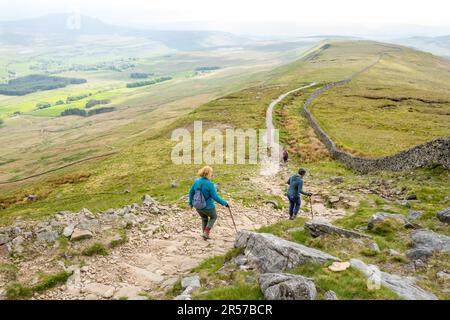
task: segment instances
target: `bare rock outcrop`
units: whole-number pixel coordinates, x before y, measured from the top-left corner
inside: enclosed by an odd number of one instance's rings
[[[311,236],[316,237],[329,234],[334,234],[345,237],[350,238],[370,238],[367,235],[350,230],[345,229],[337,227],[333,225],[328,222],[320,220],[312,220],[305,223],[305,227],[310,231]]]
[[[379,282],[380,285],[385,287],[391,290],[397,294],[401,298],[407,300],[437,300],[437,298],[434,294],[427,291],[417,286],[415,282],[415,278],[411,277],[404,277],[397,275],[387,273],[379,270],[375,267],[370,265],[366,265],[363,261],[356,259],[351,259],[350,263],[352,267],[358,270],[373,282]],[[378,272],[374,272],[375,269]]]
[[[281,273],[265,273],[260,275],[259,280],[261,291],[263,292],[265,299],[270,300],[314,300],[316,296],[317,292],[314,282],[312,279],[297,275]]]
[[[442,222],[449,224],[450,224],[450,207],[449,207],[445,209],[440,211],[436,214],[438,219]]]
[[[411,235],[411,241],[413,248],[407,251],[406,254],[411,260],[425,260],[429,257],[436,252],[450,252],[450,237],[444,235],[438,234],[430,230],[423,229],[414,231]]]
[[[243,248],[249,263],[253,265],[262,273],[277,273],[307,263],[313,263],[324,264],[331,261],[340,261],[338,258],[316,249],[310,248],[303,245],[285,240],[270,234],[252,232],[244,230],[238,232],[235,242],[235,248]]]

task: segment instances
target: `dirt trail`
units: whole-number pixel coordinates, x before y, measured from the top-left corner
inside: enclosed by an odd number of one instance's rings
[[[265,155],[261,161],[261,175],[266,176],[272,176],[278,173],[280,166],[280,161],[282,149],[280,146],[275,140],[275,129],[273,123],[273,110],[277,104],[287,97],[288,95],[313,86],[317,83],[311,83],[311,84],[294,89],[285,93],[281,95],[276,99],[271,102],[266,112],[266,124],[267,134],[264,140],[265,140],[269,149],[271,149],[274,156]]]
[[[84,299],[119,298],[125,296],[136,298],[138,293],[147,292],[153,297],[162,298],[163,292],[172,286],[180,276],[187,273],[202,261],[207,258],[225,253],[232,248],[234,243],[235,233],[228,211],[221,207],[217,209],[219,218],[211,233],[212,240],[206,241],[201,238],[201,223],[197,213],[193,210],[181,210],[161,216],[156,216],[152,224],[160,230],[153,234],[150,232],[146,234],[138,230],[132,230],[128,236],[130,240],[125,244],[115,249],[107,257],[93,257],[88,259],[87,266],[83,267],[78,280],[71,286],[53,289],[38,297],[38,299]],[[283,217],[282,211],[275,210],[269,205],[257,209],[245,208],[237,205],[232,207],[238,230],[245,229],[253,229],[280,221]],[[96,294],[94,288],[99,289]]]

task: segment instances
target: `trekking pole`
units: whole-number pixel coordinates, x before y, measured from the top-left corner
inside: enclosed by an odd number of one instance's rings
[[[234,219],[232,212],[230,207],[228,205],[228,209],[234,226],[234,228],[237,234],[237,229]]]
[[[313,220],[314,218],[313,210],[312,203],[312,196],[310,196],[310,204],[311,216]]]

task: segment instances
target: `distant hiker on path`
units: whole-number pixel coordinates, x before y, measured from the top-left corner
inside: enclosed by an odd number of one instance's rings
[[[206,166],[198,171],[199,178],[195,180],[189,192],[189,206],[196,209],[202,220],[202,226],[203,232],[202,236],[205,240],[210,239],[209,234],[217,218],[217,215],[215,207],[215,202],[227,207],[229,207],[228,202],[222,199],[217,193],[216,187],[211,181],[213,174],[213,170],[210,166]]]
[[[302,191],[303,185],[303,178],[306,173],[306,169],[300,168],[297,174],[292,175],[288,180],[287,183],[289,186],[287,194],[288,199],[290,204],[289,211],[290,220],[293,220],[297,215],[300,209],[301,203],[300,194],[311,197],[312,193]]]
[[[282,155],[284,163],[287,163],[288,159],[288,151],[286,150],[283,151],[283,157]]]

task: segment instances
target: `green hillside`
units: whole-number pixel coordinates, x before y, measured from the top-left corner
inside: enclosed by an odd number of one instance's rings
[[[350,84],[327,92],[314,103],[311,110],[330,135],[344,148],[358,154],[376,155],[394,152],[428,139],[448,134],[448,118],[447,63],[430,55],[399,47],[372,42],[323,42],[297,61],[258,75],[251,86],[220,97],[181,113],[173,112],[171,119],[160,119],[160,125],[152,127],[147,117],[149,129],[128,139],[121,150],[102,159],[95,159],[28,180],[0,185],[0,225],[7,224],[16,218],[37,219],[51,216],[62,210],[77,211],[84,207],[95,212],[139,202],[143,194],[149,194],[163,204],[175,204],[186,209],[186,193],[200,165],[174,165],[170,158],[172,148],[171,133],[176,128],[193,129],[194,120],[202,120],[205,128],[264,128],[266,111],[269,104],[282,94],[314,81],[318,85],[288,96],[275,108],[275,126],[281,129],[281,143],[290,151],[290,160],[283,173],[288,174],[303,166],[308,171],[304,187],[315,192],[325,210],[333,210],[332,196],[359,200],[343,207],[343,214],[332,222],[337,226],[362,232],[370,236],[360,241],[334,235],[328,235],[315,238],[303,227],[310,214],[309,200],[304,201],[300,218],[292,221],[286,220],[262,227],[258,232],[271,233],[281,238],[327,252],[344,261],[354,257],[378,266],[384,271],[405,276],[417,276],[419,285],[442,299],[449,299],[447,284],[436,276],[437,272],[449,269],[449,254],[444,252],[432,256],[426,269],[411,267],[404,253],[411,247],[410,229],[391,220],[370,231],[366,223],[372,215],[381,211],[407,216],[411,211],[420,211],[421,215],[413,222],[437,233],[450,236],[450,228],[436,218],[436,212],[450,206],[448,170],[438,167],[421,169],[410,172],[383,172],[359,175],[330,158],[301,113],[302,105],[313,90],[328,82],[356,76]],[[226,255],[209,258],[192,270],[208,285],[193,292],[193,299],[262,299],[254,270],[242,270],[230,261],[241,251],[233,250]],[[282,195],[285,185],[284,176],[271,186],[280,187],[280,193],[274,194],[270,189],[252,179],[259,176],[259,165],[214,165],[214,173],[222,195],[242,207],[258,212],[265,201],[275,201],[277,208],[285,208],[286,200]],[[324,266],[306,263],[288,272],[314,278],[318,291],[317,299],[323,299],[326,291],[334,290],[340,299],[398,299],[394,293],[386,289],[370,291],[362,274],[352,267],[340,273],[331,272]],[[396,144],[386,135],[384,139],[377,139],[382,133],[379,126],[402,120],[399,130],[391,126],[387,129],[400,141]],[[376,106],[400,97],[409,97],[396,102],[398,106],[388,110]],[[75,161],[90,155],[90,150],[81,149],[68,160]],[[170,299],[181,292],[179,280],[167,294]],[[32,202],[24,199],[30,193],[38,198]],[[404,201],[406,195],[415,195],[418,200]],[[337,176],[343,180],[336,185],[330,179]],[[145,96],[133,101],[137,104],[145,102]],[[170,211],[165,217],[179,219]],[[379,250],[367,248],[374,242]]]
[[[358,42],[334,42],[320,45],[319,49],[309,52],[300,60],[272,71],[270,79],[248,89],[217,99],[205,104],[162,129],[154,128],[145,137],[134,140],[131,146],[103,160],[67,168],[48,175],[21,183],[2,185],[1,203],[6,208],[1,213],[1,219],[5,221],[16,215],[35,217],[52,214],[59,210],[74,210],[84,207],[100,210],[137,201],[143,193],[150,193],[163,202],[173,202],[183,196],[196,171],[197,165],[172,165],[170,158],[170,152],[174,142],[170,141],[171,130],[180,127],[191,128],[194,120],[202,120],[212,127],[263,128],[266,109],[271,100],[283,93],[311,81],[324,83],[349,77],[380,59],[380,55],[392,57],[386,63],[383,57],[379,63],[384,69],[376,65],[366,73],[371,74],[380,68],[380,73],[384,70],[389,80],[391,94],[402,92],[407,95],[413,95],[425,98],[436,93],[435,99],[446,99],[445,83],[435,87],[436,80],[421,81],[422,92],[410,87],[410,91],[404,91],[404,83],[396,84],[399,66],[388,62],[397,58],[399,65],[408,65],[408,59],[423,57],[429,59],[422,62],[427,67],[419,67],[415,81],[419,82],[427,71],[431,74],[433,63],[445,63],[431,55],[405,50],[409,55],[405,57],[397,55],[405,49],[377,43],[356,41]],[[392,121],[392,116],[384,117],[381,110],[376,115],[365,113],[344,114],[348,121],[334,121],[332,117],[345,116],[328,108],[327,115],[322,107],[326,97],[334,97],[326,102],[336,104],[336,109],[348,107],[349,91],[354,89],[354,95],[360,94],[360,90],[370,90],[375,80],[364,73],[357,77],[354,84],[328,92],[314,104],[312,110],[337,142],[342,144],[338,129],[346,128],[344,133],[358,127],[362,117],[367,116],[367,121]],[[253,165],[241,166],[218,165],[216,169],[225,190],[240,202],[249,203],[257,192],[250,183],[239,178],[258,169]],[[422,121],[427,126],[426,119],[436,124],[439,129],[433,132],[417,130],[415,117],[409,118],[417,133],[400,131],[405,144],[397,143],[395,149],[386,142],[386,149],[391,152],[446,133],[442,125],[449,116],[445,114],[434,113],[433,120],[425,114]],[[384,154],[385,142],[373,138],[379,136],[379,130],[366,127],[363,132],[353,135],[349,145],[359,153],[364,153],[368,150],[381,150]],[[320,158],[314,156],[315,150],[320,150],[320,145],[308,129],[298,129],[291,120],[291,130],[301,130],[306,139],[313,140],[309,159],[325,159],[322,166],[329,167],[326,153],[322,149]],[[292,98],[299,115],[306,93]],[[25,194],[36,194],[41,200],[34,203],[21,203]],[[170,188],[170,181],[179,181],[180,188]],[[364,147],[356,149],[358,139],[365,139]],[[301,118],[295,115],[302,126],[309,127]],[[409,65],[412,70],[417,61],[412,59]],[[323,162],[317,161],[313,166],[320,168]],[[429,77],[434,79],[439,74],[437,70]],[[379,100],[363,99],[375,104]],[[441,72],[443,78],[446,72]]]

